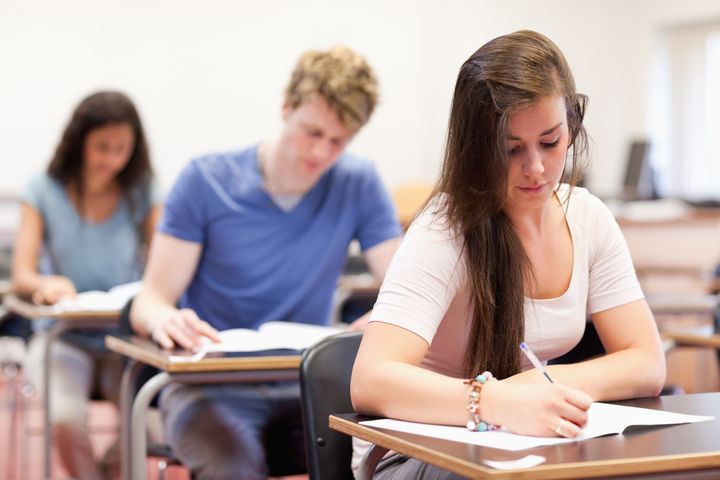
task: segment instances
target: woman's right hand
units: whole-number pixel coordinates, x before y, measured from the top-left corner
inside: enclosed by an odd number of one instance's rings
[[[33,303],[41,305],[48,305],[56,303],[65,297],[76,298],[77,292],[73,283],[69,278],[62,276],[48,276],[43,278],[42,282],[32,295],[32,299]]]
[[[586,424],[588,419],[587,411],[592,402],[592,398],[584,392],[557,384],[545,383],[541,384],[533,383],[523,384],[501,381],[491,381],[483,386],[480,402],[480,414],[483,420],[504,426],[514,433],[537,436],[559,436],[571,438],[576,436]]]
[[[191,350],[196,348],[202,346],[204,342],[203,337],[207,337],[212,341],[218,343],[220,342],[218,331],[205,321],[201,320],[192,309],[184,309],[174,310],[164,318],[153,323],[150,333],[150,338],[159,344],[164,348],[171,349],[177,345],[185,349]]]

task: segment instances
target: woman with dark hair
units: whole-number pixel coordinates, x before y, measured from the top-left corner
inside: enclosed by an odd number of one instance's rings
[[[144,254],[160,210],[152,184],[152,174],[147,143],[139,115],[131,100],[120,92],[100,92],[89,96],[78,105],[65,129],[47,172],[32,178],[23,195],[20,226],[14,248],[12,270],[13,291],[39,304],[53,304],[66,297],[75,297],[77,292],[108,289],[119,284],[141,279]],[[51,352],[52,408],[51,416],[61,458],[70,475],[82,479],[101,478],[85,430],[89,395],[98,390],[107,398],[116,400],[121,370],[120,359],[104,349],[104,332],[70,332],[54,344]],[[28,374],[39,385],[41,357],[46,339],[42,332],[37,332],[31,343]]]
[[[576,92],[573,78],[562,52],[547,38],[532,31],[519,31],[487,42],[462,65],[455,88],[442,173],[434,195],[411,226],[388,271],[356,359],[351,386],[352,401],[358,412],[420,422],[466,426],[473,430],[487,430],[499,424],[518,434],[573,437],[584,427],[590,402],[657,395],[665,380],[665,364],[656,325],[639,286],[624,238],[608,209],[586,190],[574,185],[587,144],[583,122],[586,98]],[[554,365],[547,368],[555,383],[550,382],[522,356],[519,346],[524,341],[544,362],[560,356],[578,344],[590,315],[608,355],[572,365]],[[454,478],[448,473],[395,453],[382,460],[375,478]],[[569,162],[569,183],[561,183]]]

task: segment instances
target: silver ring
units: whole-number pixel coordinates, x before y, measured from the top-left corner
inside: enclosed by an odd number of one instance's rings
[[[563,427],[565,422],[566,421],[562,418],[561,417],[557,425],[554,430],[557,435],[562,437],[563,436]]]

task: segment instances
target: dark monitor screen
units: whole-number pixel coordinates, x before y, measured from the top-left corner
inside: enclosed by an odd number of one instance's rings
[[[633,141],[630,146],[629,150],[629,154],[626,165],[625,176],[623,184],[623,194],[622,196],[624,200],[645,200],[657,198],[653,173],[648,160],[650,147],[650,143],[646,141]]]

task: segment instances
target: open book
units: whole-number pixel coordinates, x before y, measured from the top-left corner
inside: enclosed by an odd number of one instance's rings
[[[715,417],[683,414],[650,409],[594,402],[588,411],[588,423],[576,438],[538,437],[514,434],[504,429],[486,432],[473,432],[464,427],[457,427],[425,424],[387,419],[383,419],[361,422],[362,425],[399,431],[505,450],[515,451],[547,445],[555,445],[583,440],[611,434],[620,434],[629,426],[667,425],[699,422],[713,420]]]
[[[346,328],[338,327],[278,321],[263,323],[257,330],[243,328],[229,329],[220,332],[221,343],[213,343],[209,340],[191,356],[172,356],[170,360],[181,361],[190,361],[202,359],[209,352],[255,352],[275,350],[288,350],[301,351],[326,337],[342,332]]]
[[[141,282],[137,281],[116,286],[107,291],[86,291],[78,294],[76,299],[64,299],[52,306],[54,313],[71,312],[103,312],[120,311],[130,298],[139,293],[141,286]]]

